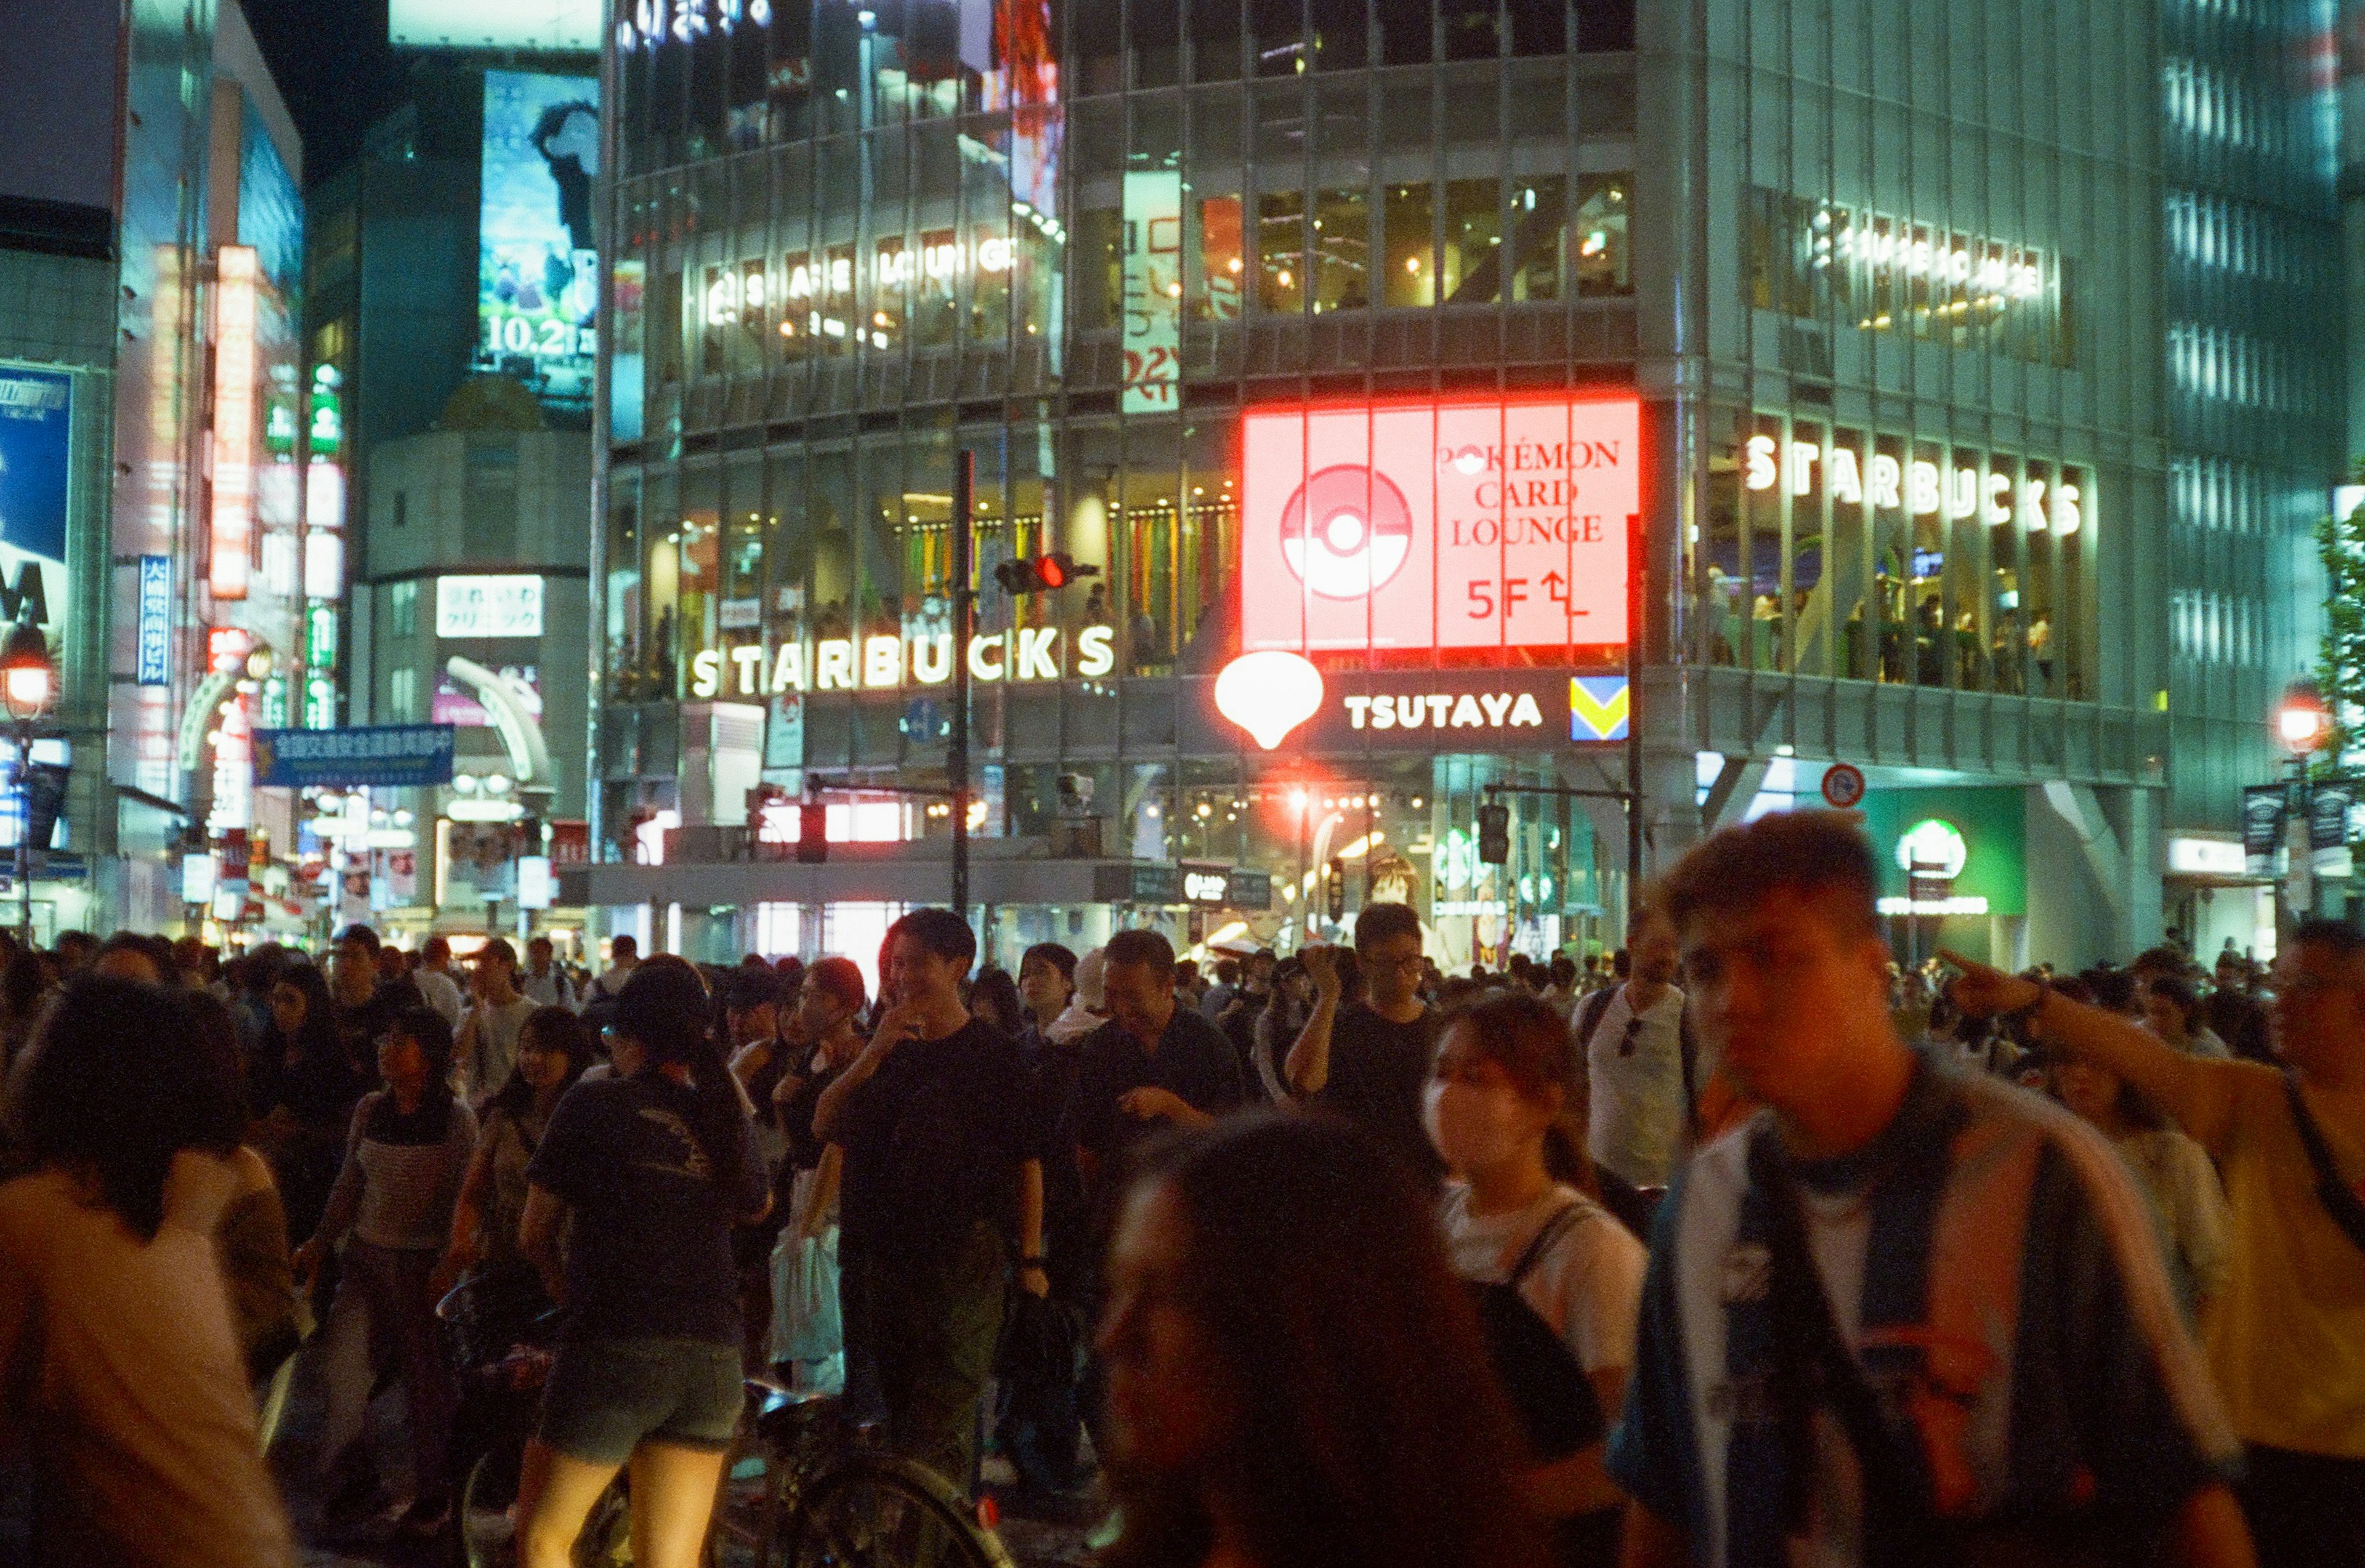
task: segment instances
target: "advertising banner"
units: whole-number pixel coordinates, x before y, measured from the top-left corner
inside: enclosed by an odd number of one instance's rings
[[[595,78],[488,71],[486,74],[480,221],[478,369],[515,375],[547,408],[577,415],[588,410],[595,368],[598,284],[591,189],[598,172],[598,84]]]
[[[137,653],[137,684],[143,686],[166,686],[170,684],[170,637],[173,603],[172,565],[169,555],[143,555],[139,558],[139,587]]]
[[[1245,414],[1241,571],[1244,650],[1563,646],[1607,650],[1626,643],[1629,521],[1641,511],[1640,405],[1631,396],[1547,398],[1265,406]]]
[[[67,373],[0,365],[0,616],[11,622],[25,618],[50,628],[69,600],[66,578],[66,537],[71,474],[72,378]]]
[[[482,704],[477,691],[447,673],[440,676],[431,700],[430,722],[434,724],[483,728],[498,727]],[[497,672],[528,713],[539,720],[543,711],[543,700],[539,686],[538,669],[533,666],[504,666]]]
[[[600,47],[601,0],[390,0],[388,38],[395,46],[513,51],[594,52]]]
[[[1166,412],[1179,407],[1182,238],[1182,177],[1179,171],[1128,173],[1124,177],[1123,343],[1126,365],[1123,406],[1126,412]]]
[[[2252,876],[2270,875],[2284,836],[2285,811],[2285,790],[2281,783],[2249,787],[2244,790],[2243,821],[2244,848],[2247,873]]]
[[[457,732],[454,726],[431,724],[314,730],[258,730],[252,735],[254,783],[261,787],[352,786],[420,787],[448,783],[452,779]]]

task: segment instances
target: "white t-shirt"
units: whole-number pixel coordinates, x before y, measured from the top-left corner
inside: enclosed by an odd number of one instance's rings
[[[497,1092],[507,1083],[517,1061],[517,1040],[525,1021],[539,1006],[531,997],[521,995],[506,1005],[496,1006],[478,1000],[468,1016],[467,1026],[471,1036],[460,1053],[462,1073],[470,1099],[479,1099]]]
[[[1672,985],[1641,1017],[1639,1027],[1629,1030],[1633,1018],[1627,988],[1621,985],[1606,1004],[1588,1040],[1581,1042],[1589,1079],[1588,1152],[1596,1161],[1637,1187],[1664,1186],[1673,1175],[1684,1126],[1684,1093],[1681,1043],[1684,995]]]
[[[1631,1369],[1634,1361],[1639,1305],[1648,1256],[1642,1245],[1605,1209],[1572,1188],[1558,1185],[1525,1210],[1480,1217],[1470,1215],[1467,1186],[1451,1183],[1440,1202],[1440,1215],[1449,1260],[1459,1276],[1481,1283],[1503,1283],[1548,1222],[1564,1209],[1575,1205],[1580,1212],[1530,1269],[1519,1288],[1522,1300],[1562,1337],[1588,1374],[1606,1369]]]

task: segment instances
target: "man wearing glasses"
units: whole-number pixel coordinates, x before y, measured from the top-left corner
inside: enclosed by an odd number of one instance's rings
[[[1629,937],[1629,976],[1621,986],[1595,991],[1577,1011],[1573,1031],[1572,1076],[1584,1079],[1569,1085],[1571,1105],[1588,1104],[1587,1144],[1595,1162],[1636,1187],[1664,1187],[1673,1173],[1687,1126],[1692,1097],[1694,1047],[1685,1014],[1685,994],[1674,985],[1678,958],[1676,937],[1663,911],[1646,905]]]
[[[1441,1166],[1423,1127],[1422,1099],[1436,1037],[1436,1017],[1418,992],[1424,972],[1422,937],[1418,916],[1404,903],[1367,904],[1356,917],[1353,964],[1362,980],[1363,996],[1342,1004],[1345,988],[1337,948],[1309,946],[1301,955],[1317,988],[1317,1005],[1286,1057],[1284,1070],[1290,1092],[1300,1100],[1315,1101],[1354,1121],[1397,1153],[1423,1180],[1434,1185],[1441,1174]]]

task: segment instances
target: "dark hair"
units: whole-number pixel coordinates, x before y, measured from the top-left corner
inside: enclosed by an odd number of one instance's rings
[[[1547,966],[1552,983],[1564,987],[1573,983],[1577,976],[1577,965],[1567,954],[1555,954]]]
[[[305,1001],[305,1017],[295,1040],[281,1043],[298,1047],[306,1060],[325,1061],[336,1059],[342,1047],[335,1025],[335,1009],[323,975],[318,968],[308,960],[293,959],[280,966],[272,980],[272,988],[284,984],[298,991]]]
[[[1148,967],[1154,978],[1163,984],[1171,984],[1178,967],[1171,945],[1163,935],[1154,930],[1138,928],[1121,931],[1111,936],[1104,950],[1105,964],[1112,968],[1121,964]]]
[[[728,973],[721,986],[723,1006],[726,1012],[751,1012],[761,1006],[778,1003],[780,998],[779,981],[768,967],[759,971],[742,967]]]
[[[1355,918],[1353,943],[1357,949],[1365,949],[1381,941],[1408,935],[1418,940],[1421,935],[1418,918],[1408,905],[1394,902],[1374,902],[1364,905]]]
[[[1873,850],[1863,831],[1834,812],[1800,811],[1771,813],[1745,824],[1723,829],[1689,849],[1661,885],[1667,914],[1678,931],[1698,914],[1739,912],[1777,892],[1787,890],[1815,902],[1833,923],[1853,935],[1877,933],[1877,870]]]
[[[409,1039],[420,1047],[428,1068],[426,1091],[416,1115],[422,1118],[435,1137],[448,1130],[450,1114],[455,1099],[452,1083],[454,1040],[451,1024],[439,1013],[426,1005],[411,1005],[398,1012],[386,1027],[387,1037]],[[392,1124],[401,1114],[390,1092],[379,1100],[371,1118],[372,1136],[389,1137]]]
[[[989,967],[979,971],[970,987],[969,1005],[970,1013],[985,1013],[995,1028],[1010,1034],[1023,1028],[1027,1015],[1014,981],[1008,972],[997,967]]]
[[[2134,977],[2125,970],[2103,968],[2086,971],[2083,977],[2090,988],[2095,1004],[2106,1011],[2124,1014],[2135,1006],[2135,984]]]
[[[516,951],[507,940],[500,938],[489,938],[473,955],[476,958],[497,958],[513,973],[519,969],[519,960]]]
[[[852,959],[838,956],[828,956],[817,959],[804,969],[803,983],[815,985],[858,1013],[867,999],[867,986],[859,968]]]
[[[359,944],[375,956],[382,945],[381,938],[374,928],[364,924],[356,924],[348,926],[337,935],[335,945]]]
[[[1553,1088],[1562,1092],[1561,1111],[1546,1132],[1544,1160],[1553,1179],[1594,1193],[1599,1187],[1586,1150],[1586,1128],[1577,1118],[1582,1096],[1571,1093],[1569,1025],[1541,998],[1521,990],[1480,991],[1473,1002],[1447,1014],[1437,1036],[1440,1047],[1458,1029],[1465,1029],[1474,1054],[1500,1067],[1520,1098],[1541,1103]]]
[[[2149,994],[2167,1002],[2177,1010],[2190,1028],[2200,1008],[2199,997],[2193,986],[2180,974],[2166,974],[2154,971],[2142,982]]]
[[[627,954],[638,955],[638,946],[636,937],[629,934],[621,934],[611,937],[611,958],[617,955]]]
[[[1407,1175],[1366,1135],[1331,1115],[1263,1111],[1179,1141],[1146,1177],[1181,1213],[1187,1263],[1179,1272],[1180,1302],[1223,1362],[1239,1416],[1205,1475],[1188,1478],[1115,1472],[1125,1531],[1106,1556],[1115,1568],[1197,1568],[1213,1540],[1202,1488],[1222,1494],[1236,1508],[1248,1560],[1298,1568],[1503,1568],[1541,1562],[1540,1535],[1512,1490],[1523,1459],[1507,1402],[1492,1374],[1470,1294],[1448,1266],[1430,1208]]]
[[[1236,958],[1227,957],[1216,959],[1214,966],[1214,973],[1217,982],[1226,985],[1236,985],[1240,978],[1241,965]]]
[[[591,1027],[566,1007],[547,1004],[530,1014],[519,1029],[521,1048],[528,1039],[562,1053],[568,1064],[560,1092],[573,1085],[596,1058],[596,1041]],[[508,1079],[485,1107],[488,1120],[494,1111],[506,1111],[514,1122],[530,1113],[536,1090],[515,1067]]]
[[[99,975],[74,981],[51,1010],[11,1084],[10,1130],[24,1150],[45,1160],[93,1169],[105,1202],[143,1242],[153,1238],[163,1220],[165,1185],[174,1154],[191,1148],[225,1157],[237,1148],[245,1122],[234,1057],[221,1050],[222,1041],[193,1023],[183,998],[157,988]]]
[[[127,953],[145,961],[156,971],[158,984],[169,983],[176,970],[172,959],[169,940],[164,945],[164,956],[160,958],[153,938],[122,930],[110,935],[98,948],[92,960],[94,964],[101,963],[117,953]]]
[[[727,1194],[742,1186],[743,1129],[747,1114],[720,1048],[706,1024],[711,1002],[704,980],[689,962],[673,956],[660,955],[638,966],[619,991],[612,1032],[640,1043],[655,1062],[687,1066],[695,1095],[693,1131],[718,1188]]]
[[[1045,942],[1031,945],[1022,956],[1018,972],[1022,974],[1028,964],[1039,961],[1052,966],[1069,986],[1073,987],[1078,957],[1070,948],[1055,942]]]
[[[2182,976],[2188,968],[2190,961],[2184,954],[2170,946],[2156,946],[2139,954],[2127,968],[2140,979],[2158,974]]]
[[[439,935],[430,936],[422,945],[420,952],[423,962],[449,961],[451,950],[448,939]]]
[[[882,944],[882,953],[891,949],[899,936],[909,936],[924,950],[939,958],[959,961],[965,971],[977,954],[977,941],[965,918],[949,909],[929,907],[910,911],[889,927]]]

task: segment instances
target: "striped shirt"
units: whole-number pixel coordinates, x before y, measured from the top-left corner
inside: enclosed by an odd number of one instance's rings
[[[1900,1113],[1869,1148],[1837,1161],[1789,1164],[1813,1267],[1837,1329],[1874,1393],[1882,1424],[1926,1482],[1928,1512],[1956,1526],[1992,1525],[2036,1534],[2161,1528],[2193,1492],[2226,1478],[2238,1450],[2199,1355],[2182,1326],[2145,1200],[2107,1143],[2057,1106],[1997,1081],[1956,1073],[1922,1058]],[[1775,1383],[1748,1349],[1798,1329],[1768,1321],[1769,1248],[1750,1238],[1771,1200],[1755,1191],[1749,1153],[1753,1137],[1772,1136],[1767,1112],[1694,1158],[1660,1209],[1642,1299],[1635,1374],[1608,1458],[1612,1476],[1661,1518],[1685,1528],[1701,1568],[1769,1568],[1782,1561],[1847,1565],[1865,1561],[1864,1474],[1833,1408],[1816,1407],[1804,1523],[1788,1506]]]
[[[348,1234],[373,1246],[401,1250],[441,1250],[448,1240],[454,1209],[477,1137],[477,1121],[465,1103],[454,1102],[440,1132],[425,1114],[399,1116],[384,1090],[364,1096],[353,1114],[345,1158],[317,1235],[331,1244]]]

